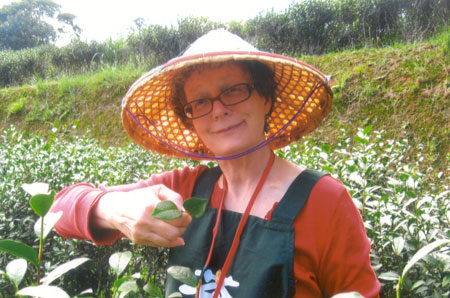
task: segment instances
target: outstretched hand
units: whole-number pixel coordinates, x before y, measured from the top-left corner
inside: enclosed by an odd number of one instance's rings
[[[183,198],[177,193],[163,185],[156,185],[148,187],[137,189],[127,192],[113,192],[106,194],[102,197],[93,211],[93,216],[91,219],[91,226],[97,230],[106,229],[111,229],[118,230],[135,243],[157,247],[172,247],[184,245],[184,241],[181,237],[193,218],[186,212],[183,212],[182,216],[174,220],[163,220],[156,218],[151,215],[155,207],[160,201],[169,200],[175,203],[180,210],[183,210]]]

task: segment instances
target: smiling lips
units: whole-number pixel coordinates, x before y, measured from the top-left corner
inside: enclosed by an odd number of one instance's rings
[[[244,123],[244,121],[242,121],[235,125],[230,126],[224,129],[216,130],[218,131],[214,131],[212,132],[216,134],[225,133],[231,131],[238,127]]]

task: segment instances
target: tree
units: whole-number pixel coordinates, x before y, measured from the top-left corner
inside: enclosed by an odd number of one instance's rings
[[[77,36],[81,32],[81,28],[74,23],[75,15],[66,13],[60,13],[61,6],[50,0],[23,0],[20,2],[16,2],[3,6],[0,10],[0,50],[9,49],[16,50],[33,47],[50,43],[56,41],[59,33],[66,33],[65,28],[69,27]],[[54,26],[48,22],[53,19],[60,26],[55,30]]]

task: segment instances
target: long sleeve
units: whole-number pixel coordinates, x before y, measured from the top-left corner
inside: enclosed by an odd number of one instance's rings
[[[377,297],[380,290],[380,284],[370,264],[370,244],[359,212],[343,184],[330,176],[325,176],[315,185],[307,202],[294,223],[295,233],[295,251],[294,276],[299,281],[296,285],[296,297],[327,297],[344,292],[356,291],[365,297]]]
[[[205,168],[204,166],[199,166],[193,169],[186,167],[182,169],[178,169],[164,173],[152,175],[149,179],[140,181],[136,183],[106,187],[101,185],[97,187],[90,184],[82,183],[73,185],[65,188],[56,195],[54,204],[51,209],[51,212],[63,211],[63,215],[55,226],[56,232],[65,238],[86,239],[90,240],[97,244],[104,245],[111,244],[123,235],[118,231],[112,231],[100,237],[97,235],[94,236],[90,228],[90,221],[91,213],[99,200],[105,193],[118,191],[125,192],[158,184],[162,184],[179,193],[185,199],[189,198],[198,175],[202,173]]]

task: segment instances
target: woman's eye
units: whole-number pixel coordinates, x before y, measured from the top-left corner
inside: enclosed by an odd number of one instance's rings
[[[207,104],[207,100],[203,99],[198,99],[200,100],[196,100],[193,104],[194,108],[199,108],[203,107]]]
[[[233,86],[225,91],[224,94],[226,96],[233,96],[237,95],[242,94],[244,89],[243,86]]]

